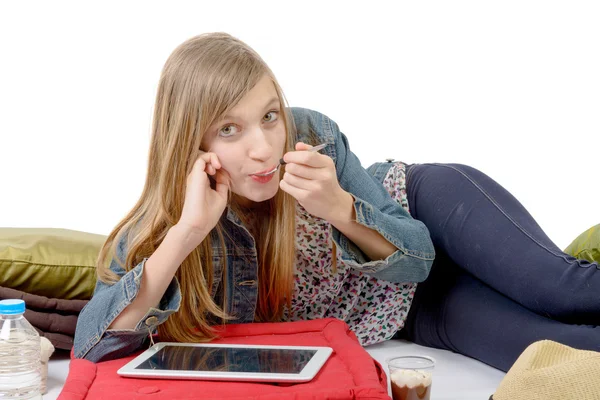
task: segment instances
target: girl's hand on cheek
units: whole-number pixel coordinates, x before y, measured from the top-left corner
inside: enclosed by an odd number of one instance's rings
[[[280,188],[294,197],[310,214],[326,220],[331,223],[339,221],[345,222],[351,218],[351,208],[353,201],[353,197],[341,188],[338,181],[334,161],[328,156],[314,152],[303,151],[313,147],[300,142],[296,144],[296,151],[289,152],[284,155],[285,167],[285,172],[280,183]]]
[[[226,206],[227,202],[229,187],[229,176],[226,171],[222,168],[220,161],[215,153],[204,153],[203,151],[194,164],[193,168],[187,178],[186,184],[184,205],[180,219],[177,224],[191,234],[196,236],[199,244],[204,238],[216,225]],[[215,189],[211,189],[209,175],[213,176],[216,183]]]

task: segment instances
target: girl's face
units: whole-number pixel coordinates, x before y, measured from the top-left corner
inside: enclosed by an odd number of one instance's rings
[[[220,161],[223,169],[227,172],[231,179],[231,188],[232,192],[253,202],[263,202],[275,196],[279,187],[279,175],[278,171],[266,177],[258,177],[254,175],[272,170],[278,163],[283,154],[286,135],[285,126],[282,119],[279,98],[272,82],[268,76],[264,76],[225,117],[210,127],[204,136],[202,143],[202,149],[216,154]]]

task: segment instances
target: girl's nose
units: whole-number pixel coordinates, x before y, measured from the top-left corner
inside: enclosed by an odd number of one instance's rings
[[[259,160],[265,161],[271,158],[273,153],[273,149],[272,145],[270,141],[270,137],[260,128],[256,128],[251,135],[248,135],[249,139],[249,153],[250,157]]]

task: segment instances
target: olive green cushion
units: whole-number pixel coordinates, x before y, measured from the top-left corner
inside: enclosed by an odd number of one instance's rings
[[[0,228],[0,286],[7,287],[38,295],[54,298],[65,299],[91,299],[96,281],[95,263],[106,236],[64,229],[46,228]]]
[[[565,252],[577,258],[587,260],[593,262],[600,262],[600,224],[599,224],[592,227],[577,237],[565,250]]]

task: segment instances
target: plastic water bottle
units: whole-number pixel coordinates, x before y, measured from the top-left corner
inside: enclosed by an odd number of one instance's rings
[[[39,334],[24,317],[25,305],[24,300],[0,300],[0,400],[42,399],[41,392],[41,363],[40,340]]]

